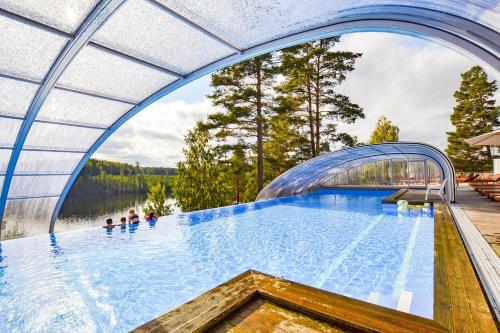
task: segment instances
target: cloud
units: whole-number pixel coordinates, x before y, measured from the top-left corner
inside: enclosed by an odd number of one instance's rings
[[[367,141],[378,117],[385,115],[400,128],[400,140],[422,141],[444,149],[447,145],[446,132],[452,128],[449,118],[455,104],[453,94],[460,86],[461,74],[477,63],[454,50],[437,43],[415,37],[385,33],[358,33],[342,37],[338,48],[364,53],[356,64],[356,70],[348,75],[348,79],[339,87],[339,91],[350,96],[353,101],[361,105],[365,111],[366,119],[359,121],[354,124],[341,126],[342,129],[358,136],[361,141]]]
[[[446,136],[445,132],[452,129],[449,117],[455,104],[453,93],[460,86],[460,74],[477,63],[454,50],[437,43],[413,37],[386,33],[359,33],[342,36],[338,49],[360,52],[364,55],[356,62],[356,69],[338,89],[364,108],[366,118],[351,125],[341,125],[340,129],[358,136],[359,139],[366,142],[379,116],[385,115],[400,128],[400,140],[421,141],[435,145],[440,148],[446,148]],[[199,120],[205,119],[208,114],[216,110],[204,96],[209,92],[209,77],[205,77],[183,87],[141,112],[116,131],[98,151],[94,157],[127,162],[139,161],[143,165],[174,166],[182,158],[183,136]]]
[[[131,119],[115,132],[99,149],[93,157],[132,163],[138,161],[145,166],[155,166],[160,165],[173,167],[182,157],[183,138],[187,131],[192,128],[197,121],[205,119],[208,114],[216,110],[207,98],[203,98],[200,102],[188,103],[182,100],[170,101],[160,101],[150,106]]]

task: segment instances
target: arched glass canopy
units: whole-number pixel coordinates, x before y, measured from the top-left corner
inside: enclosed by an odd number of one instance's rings
[[[340,150],[311,159],[287,171],[268,184],[258,195],[257,201],[310,192],[315,190],[336,177],[354,168],[374,162],[397,159],[430,161],[439,167],[442,179],[446,179],[445,196],[448,201],[455,202],[455,171],[451,162],[443,152],[435,147],[427,144],[412,142],[395,142],[357,146]]]
[[[420,36],[446,43],[482,60],[496,70],[500,71],[500,6],[497,1],[428,0],[412,1],[370,0],[358,1],[334,0],[285,1],[267,0],[246,1],[240,0],[199,1],[195,0],[72,0],[60,1],[38,0],[0,0],[0,124],[2,131],[0,138],[0,218],[3,222],[15,219],[33,219],[53,230],[55,220],[68,191],[86,162],[95,151],[113,132],[134,115],[161,97],[189,82],[215,70],[260,54],[295,44],[339,34],[364,31],[386,31]]]

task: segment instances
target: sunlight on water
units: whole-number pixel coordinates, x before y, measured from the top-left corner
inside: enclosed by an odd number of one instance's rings
[[[411,299],[408,305],[410,313],[432,318],[433,292],[433,216],[399,214],[393,209],[382,206],[381,199],[391,193],[387,191],[323,191],[312,194],[161,218],[157,223],[143,223],[135,228],[106,230],[99,228],[4,241],[0,245],[0,332],[124,332],[144,323],[249,269],[253,269],[388,307],[404,309],[401,299]]]

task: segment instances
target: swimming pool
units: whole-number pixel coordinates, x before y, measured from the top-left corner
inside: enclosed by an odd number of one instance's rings
[[[433,296],[434,225],[432,214],[397,213],[394,207],[382,206],[381,199],[393,192],[386,191],[320,190],[315,193],[186,214],[164,217],[154,224],[143,222],[134,230],[114,228],[110,234],[101,228],[3,241],[0,245],[0,332],[123,332],[134,328],[185,302],[249,269],[256,270],[391,308],[398,308],[420,316],[432,318]]]

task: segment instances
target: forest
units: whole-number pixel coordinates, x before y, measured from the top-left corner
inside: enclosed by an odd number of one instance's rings
[[[142,167],[137,163],[133,164],[111,161],[94,159],[90,159],[86,164],[71,189],[70,196],[74,196],[94,194],[109,194],[132,193],[147,193],[150,188],[157,184],[162,184],[168,193],[171,193],[173,181],[175,177],[175,168],[155,167]]]

